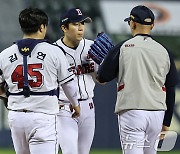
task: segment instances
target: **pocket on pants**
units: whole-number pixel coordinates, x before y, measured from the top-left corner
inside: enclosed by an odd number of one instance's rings
[[[9,111],[8,114],[8,120],[9,126],[11,129],[14,124],[16,120],[15,117],[16,117],[16,113],[13,111]]]
[[[52,141],[54,140],[55,141],[57,137],[57,117],[54,115],[41,115],[43,116],[39,116],[39,117],[34,119],[34,125],[35,125],[33,134],[31,135],[33,136],[31,141],[39,142],[43,142],[51,140]]]
[[[11,128],[12,128],[14,120],[15,119],[9,119],[8,121],[10,129]]]

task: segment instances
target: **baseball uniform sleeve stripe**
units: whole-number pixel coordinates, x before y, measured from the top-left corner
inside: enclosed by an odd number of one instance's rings
[[[72,74],[71,75],[64,79],[60,81],[60,84],[63,84],[74,78],[74,76],[76,75]]]

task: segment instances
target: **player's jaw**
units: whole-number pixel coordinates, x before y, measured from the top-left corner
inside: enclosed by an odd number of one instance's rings
[[[78,46],[80,41],[82,40],[83,36],[82,34],[70,33],[66,33],[66,35],[65,35],[63,40],[66,45],[72,48],[73,48]]]
[[[81,41],[84,36],[84,32],[74,32],[76,33],[71,33],[69,36],[69,41],[76,45],[77,46],[78,46],[80,41]]]
[[[74,47],[78,46],[83,37],[83,35],[81,34],[76,34],[76,36],[75,34],[73,38],[71,38],[72,43],[73,41]]]
[[[85,28],[84,23],[78,22],[74,23],[71,23],[70,28],[69,26],[70,29],[68,30],[71,30],[72,37],[74,34],[74,38],[78,41],[81,41],[84,36],[84,30]]]
[[[81,41],[84,36],[84,33],[77,33],[76,35],[76,39],[77,41]]]

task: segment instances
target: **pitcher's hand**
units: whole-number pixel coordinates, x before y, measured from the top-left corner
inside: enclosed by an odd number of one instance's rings
[[[72,118],[76,118],[80,116],[80,105],[76,106],[72,106],[70,103],[70,107],[69,105],[71,112],[75,112],[72,114]]]

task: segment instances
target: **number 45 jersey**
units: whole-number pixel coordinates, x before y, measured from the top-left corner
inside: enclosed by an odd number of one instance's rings
[[[0,83],[6,82],[8,85],[10,94],[19,94],[17,95],[9,95],[8,100],[8,109],[13,110],[20,110],[24,109],[29,110],[35,112],[41,112],[50,114],[54,114],[58,113],[58,100],[56,95],[41,95],[44,93],[57,89],[58,83],[62,84],[74,78],[73,72],[69,69],[69,65],[65,56],[63,52],[57,47],[43,40],[28,39],[24,39],[17,42],[11,46],[0,53]],[[30,95],[30,97],[26,97],[22,94],[24,83],[25,74],[27,74],[28,84],[31,92],[36,93],[36,95]],[[24,69],[23,56],[20,52],[31,52],[27,57],[27,73],[24,73]]]

